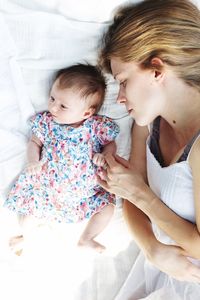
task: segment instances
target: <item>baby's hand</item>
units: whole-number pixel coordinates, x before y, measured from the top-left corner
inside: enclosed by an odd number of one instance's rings
[[[101,167],[106,168],[107,165],[104,155],[100,153],[95,153],[93,157],[93,163],[98,166]]]
[[[31,162],[26,165],[25,170],[27,173],[31,174],[35,174],[40,172],[42,167],[42,165],[41,161],[36,161],[38,162]]]

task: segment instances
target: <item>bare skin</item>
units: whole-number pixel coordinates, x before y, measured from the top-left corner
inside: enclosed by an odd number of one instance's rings
[[[107,248],[93,239],[106,227],[110,220],[113,214],[114,206],[111,204],[104,207],[100,212],[95,214],[89,221],[87,225],[78,242],[78,246],[82,248],[90,248],[100,253],[101,253]],[[41,143],[37,137],[33,136],[30,141],[28,147],[28,154],[29,162],[26,166],[25,171],[32,174],[36,173],[41,171],[42,165],[39,159],[41,150]],[[114,154],[116,150],[116,146],[114,142],[110,142],[109,144],[104,147],[102,153],[96,153],[93,158],[93,161],[96,165],[104,168],[106,165],[105,157],[106,153],[110,153]],[[23,235],[15,236],[10,238],[9,245],[12,252],[18,256],[22,255],[23,251],[24,233]],[[29,229],[35,226],[40,226],[37,220],[28,216],[21,217],[20,223],[22,230],[28,234]]]
[[[78,247],[83,247],[90,248],[100,253],[104,252],[106,248],[105,246],[94,240],[97,235],[102,232],[109,222],[113,214],[114,210],[114,206],[112,204],[105,206],[100,212],[95,214],[89,221],[78,242]]]
[[[172,69],[158,58],[151,59],[156,68],[145,70],[141,69],[136,62],[124,62],[117,58],[112,58],[111,63],[113,76],[120,82],[120,89],[117,101],[126,105],[127,111],[135,120],[132,135],[132,148],[130,162],[116,156],[106,155],[107,167],[104,175],[105,179],[99,178],[99,183],[104,189],[125,199],[124,204],[124,215],[134,238],[148,260],[159,269],[172,277],[182,281],[200,282],[200,268],[194,264],[188,257],[200,260],[200,211],[199,198],[200,190],[199,186],[200,174],[200,144],[199,139],[195,142],[188,161],[192,171],[192,177],[196,225],[180,217],[161,201],[148,184],[146,168],[146,142],[149,132],[148,126],[156,117],[161,116],[159,146],[166,166],[173,164],[182,153],[185,147],[200,128],[200,95],[198,90],[188,85],[175,74]],[[153,222],[165,232],[171,239],[175,241],[176,245],[166,245],[157,240],[152,229],[151,222]]]

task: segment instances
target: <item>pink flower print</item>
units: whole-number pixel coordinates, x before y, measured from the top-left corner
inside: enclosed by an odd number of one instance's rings
[[[65,146],[65,143],[63,142],[62,141],[60,145],[62,150],[64,150]]]
[[[91,136],[91,134],[90,133],[86,133],[85,136],[87,140],[89,140]]]
[[[15,184],[15,189],[14,194],[20,190],[21,189],[21,185],[17,184]]]
[[[39,181],[37,181],[34,186],[34,188],[39,190],[41,186]]]
[[[58,187],[57,190],[58,193],[60,194],[62,191],[61,187]]]
[[[56,209],[60,210],[62,207],[61,203],[59,202],[57,196],[55,195],[53,196],[52,197],[51,201],[53,205],[54,205]]]
[[[86,172],[86,164],[82,164],[81,167],[81,169],[82,173]]]
[[[82,209],[84,210],[84,207],[86,210],[86,202],[81,202],[80,204]]]
[[[54,180],[51,179],[50,182],[50,187],[52,187],[53,189],[54,185]]]
[[[59,158],[56,152],[56,149],[53,149],[52,158],[54,162],[58,162],[59,160]],[[54,148],[55,148],[55,147],[54,146]]]
[[[49,173],[52,177],[53,176],[55,172],[54,168],[53,170],[52,168]]]

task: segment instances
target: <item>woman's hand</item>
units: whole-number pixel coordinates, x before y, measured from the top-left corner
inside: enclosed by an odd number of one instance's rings
[[[200,268],[191,262],[189,258],[187,253],[181,247],[173,245],[167,245],[159,243],[158,247],[151,256],[149,260],[153,265],[163,272],[176,279],[180,281],[196,282],[200,283]]]
[[[98,182],[103,188],[111,193],[113,193],[120,197],[127,199],[133,202],[134,198],[136,198],[137,192],[140,188],[145,185],[144,181],[141,175],[136,171],[132,169],[130,163],[124,159],[118,156],[115,156],[115,157],[110,154],[106,154],[105,157],[107,165],[106,171],[104,171],[103,178],[98,177]]]

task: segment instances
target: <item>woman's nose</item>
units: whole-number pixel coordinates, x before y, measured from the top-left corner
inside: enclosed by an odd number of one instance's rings
[[[117,99],[117,103],[121,104],[126,102],[126,97],[124,91],[123,92],[122,88],[120,88]]]

